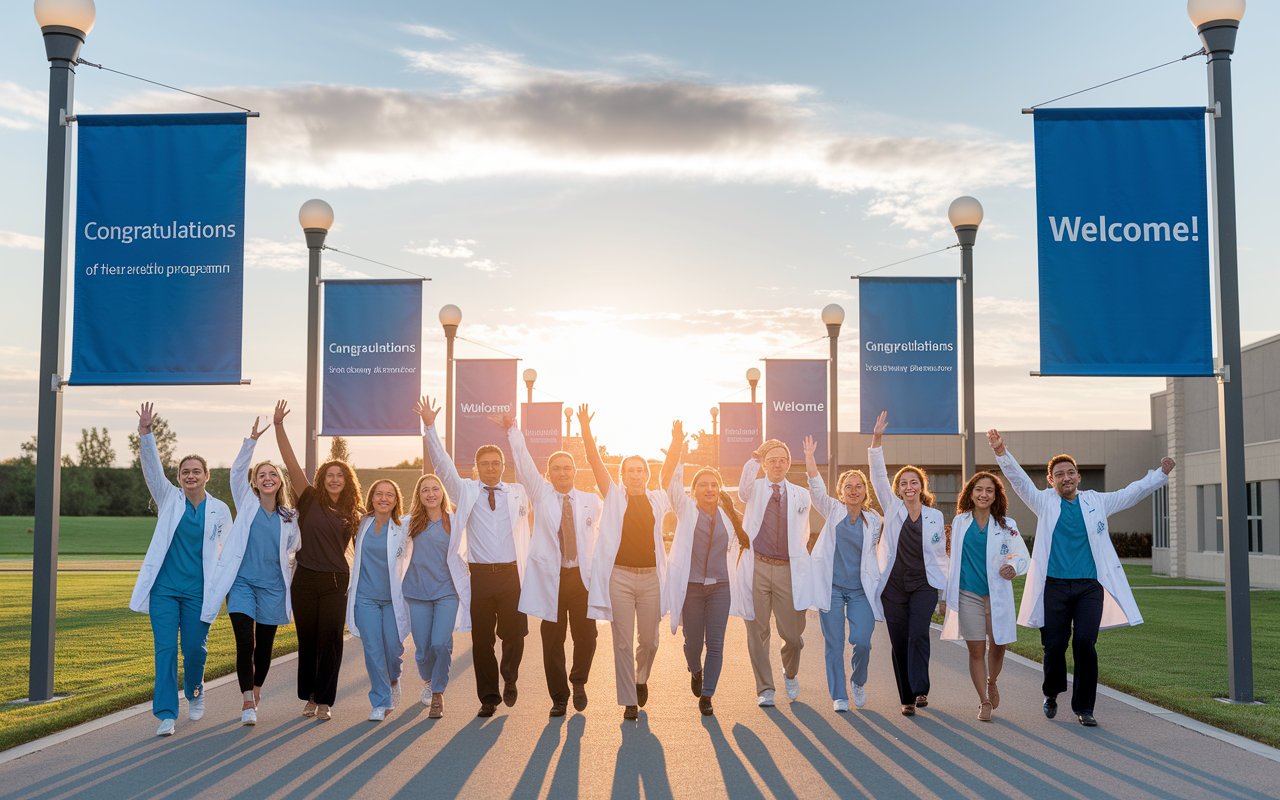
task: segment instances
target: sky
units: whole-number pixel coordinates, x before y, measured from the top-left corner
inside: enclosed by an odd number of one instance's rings
[[[333,247],[424,275],[423,392],[443,397],[444,337],[435,315],[448,302],[463,309],[457,358],[515,355],[539,373],[534,399],[591,404],[597,438],[612,450],[658,455],[676,418],[690,431],[709,426],[712,405],[749,399],[744,373],[765,357],[826,357],[821,307],[841,303],[840,428],[858,426],[857,285],[850,275],[954,244],[945,208],[958,195],[975,195],[986,209],[975,252],[976,417],[978,430],[1148,428],[1150,393],[1164,389],[1164,379],[1031,378],[1039,366],[1032,122],[1019,109],[1178,58],[1201,46],[1180,2],[973,3],[523,2],[223,2],[213,5],[101,0],[83,59],[261,111],[248,131],[243,359],[250,387],[66,387],[63,452],[73,452],[81,428],[108,427],[122,464],[139,403],[151,400],[179,434],[179,448],[228,465],[255,417],[287,398],[294,444],[302,443],[306,315],[306,249],[296,215],[304,200],[321,197],[334,207]],[[0,6],[0,269],[9,303],[0,318],[0,460],[35,432],[48,68],[29,2]],[[1246,343],[1279,333],[1280,272],[1264,239],[1278,210],[1277,90],[1280,8],[1255,1],[1242,22],[1234,63],[1242,332]],[[226,107],[82,65],[76,77],[75,110],[84,113],[223,111]],[[1204,59],[1194,58],[1057,103],[1061,106],[1201,105],[1207,101]],[[415,439],[370,437],[349,442],[357,466],[385,466],[421,453]],[[959,274],[958,250],[877,271],[884,276]],[[342,255],[325,253],[325,277],[396,277],[402,273]]]

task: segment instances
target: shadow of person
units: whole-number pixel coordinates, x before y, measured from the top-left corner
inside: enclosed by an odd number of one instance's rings
[[[424,797],[444,799],[458,797],[472,774],[501,736],[507,717],[499,716],[485,720],[475,718],[452,737],[393,797],[399,800],[420,800]]]
[[[539,795],[553,756],[559,747],[561,730],[565,727],[564,718],[550,718],[530,755],[524,770],[513,792],[511,797],[535,797]]]
[[[870,755],[862,750],[843,733],[832,726],[824,716],[808,705],[793,702],[790,707],[796,720],[810,731],[819,743],[830,752],[830,759],[823,755],[802,732],[781,717],[771,717],[801,754],[805,756],[834,789],[850,783],[836,765],[844,767],[861,786],[842,788],[838,791],[843,798],[855,792],[878,798],[897,797],[916,797],[914,793]]]
[[[727,795],[735,800],[746,800],[750,798],[759,798],[763,800],[764,796],[726,738],[718,720],[714,715],[702,718],[702,723],[712,744],[723,778]]]
[[[548,793],[548,797],[579,797],[581,754],[586,721],[582,714],[574,714],[567,724],[567,733]]]
[[[781,772],[764,742],[752,731],[742,723],[736,723],[732,728],[735,741],[746,760],[752,765],[774,797],[780,800],[798,800],[797,796]]]
[[[647,713],[641,712],[638,722],[633,725],[628,723],[622,726],[622,741],[618,750],[611,794],[611,798],[640,798],[642,785],[645,800],[674,799],[667,772],[664,751],[659,741],[649,728]]]

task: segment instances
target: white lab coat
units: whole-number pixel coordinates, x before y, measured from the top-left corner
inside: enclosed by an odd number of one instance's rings
[[[237,515],[219,561],[227,564],[220,577],[226,584],[225,589],[218,587],[224,597],[230,589],[242,563],[252,523],[261,507],[260,500],[254,492],[248,474],[256,444],[254,439],[246,438],[231,468],[230,483]],[[292,621],[291,582],[295,566],[295,554],[300,548],[301,542],[297,511],[292,509],[292,518],[286,520],[284,514],[279,514],[279,559],[285,590],[285,606]]]
[[[812,573],[816,606],[820,611],[830,611],[833,579],[835,549],[837,541],[836,527],[848,517],[848,510],[844,503],[828,494],[822,476],[809,477],[810,494],[814,507],[826,520],[812,551],[814,565]],[[860,573],[860,581],[865,595],[871,599],[879,584],[879,567],[875,552],[876,544],[879,540],[882,523],[880,516],[870,509],[863,509],[863,540]]]
[[[541,474],[529,453],[522,432],[514,425],[507,431],[517,478],[528,494],[534,511],[534,525],[528,552],[528,561],[521,587],[519,611],[550,622],[558,621],[560,576],[562,563],[559,534],[563,512],[562,497]],[[593,492],[583,492],[573,487],[568,494],[573,512],[578,567],[585,588],[590,586],[591,559],[595,546],[601,510],[599,497]]]
[[[671,632],[675,634],[682,621],[682,609],[687,594],[695,532],[699,517],[699,510],[696,502],[685,493],[683,486],[683,464],[677,464],[668,486],[668,496],[678,522],[667,562],[665,603],[670,612]],[[754,559],[751,553],[742,549],[731,520],[723,509],[717,506],[716,513],[728,532],[728,546],[724,554],[730,591],[730,614],[748,620],[754,620],[754,609],[749,587],[742,583],[743,562],[749,568]]]
[[[402,590],[402,583],[411,559],[413,548],[413,539],[408,536],[409,516],[403,515],[398,525],[394,519],[389,519],[381,535],[385,540],[387,551],[391,601],[401,643],[409,636],[411,630],[409,617]],[[351,579],[347,594],[347,607],[346,624],[351,633],[358,638],[362,638],[356,624],[355,607],[361,571],[362,546],[365,538],[372,535],[375,519],[374,515],[367,515],[361,520],[356,538],[354,560],[351,572]]]
[[[604,498],[588,589],[588,618],[613,622],[610,588],[611,577],[621,540],[623,522],[628,500],[626,490],[622,485],[609,484]],[[664,591],[667,565],[667,555],[662,533],[663,521],[667,512],[671,509],[667,493],[659,490],[645,490],[654,515],[655,564],[659,582],[660,602],[659,620],[668,613],[667,598]]]
[[[150,593],[169,548],[178,524],[185,513],[187,500],[184,492],[168,480],[164,473],[153,434],[149,433],[140,437],[140,456],[144,478],[157,507],[157,523],[137,578],[129,607],[135,612],[148,613]],[[203,568],[203,596],[201,620],[207,624],[214,621],[235,577],[235,570],[228,571],[219,558],[232,526],[232,518],[228,505],[206,492],[202,554]]]
[[[1077,491],[1077,496],[1095,563],[1097,578],[1105,592],[1100,629],[1142,624],[1143,620],[1110,537],[1107,516],[1132,506],[1168,482],[1168,477],[1161,469],[1153,469],[1143,478],[1116,492]],[[1053,533],[1061,512],[1061,497],[1052,487],[1039,490],[1007,449],[1005,455],[997,457],[997,463],[1017,494],[1037,515],[1037,533],[1017,622],[1025,627],[1040,628],[1044,625],[1043,593]]]
[[[819,601],[815,595],[813,573],[815,566],[808,547],[810,499],[809,491],[784,479],[782,482],[787,492],[787,538],[794,610],[801,611],[817,606]],[[769,481],[764,478],[757,479],[761,465],[759,461],[753,458],[746,462],[739,482],[738,493],[745,506],[743,525],[755,551],[755,540],[760,531],[765,510],[772,495]],[[753,592],[754,574],[754,562],[747,570],[743,580],[748,596]]]
[[[896,560],[899,533],[908,516],[905,504],[893,492],[887,472],[882,448],[869,448],[870,477],[877,497],[885,513],[885,520],[877,550],[880,578],[875,592],[869,596],[876,619],[884,622],[882,601],[881,597]],[[942,511],[923,505],[921,510],[923,557],[928,582],[934,589],[945,590],[948,578],[949,562],[946,546],[945,520]]]
[[[988,524],[985,560],[991,611],[991,627],[994,644],[1005,645],[1017,641],[1015,604],[1012,581],[999,576],[999,569],[1006,564],[1012,565],[1017,575],[1026,574],[1030,561],[1027,547],[1013,519],[1006,517],[1004,526],[1000,525],[993,517]],[[955,566],[949,572],[945,596],[946,610],[941,639],[960,640],[958,614],[964,538],[973,520],[972,512],[964,512],[954,517],[952,525],[951,550]]]

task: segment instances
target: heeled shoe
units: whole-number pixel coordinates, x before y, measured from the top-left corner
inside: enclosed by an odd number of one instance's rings
[[[980,702],[980,709],[977,717],[979,721],[990,722],[992,718],[992,703],[986,701]]]
[[[993,709],[998,708],[1000,700],[1000,694],[995,679],[988,678],[987,682],[988,688],[988,697]]]

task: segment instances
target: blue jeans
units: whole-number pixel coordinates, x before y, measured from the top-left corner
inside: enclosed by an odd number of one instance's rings
[[[401,674],[403,643],[399,635],[392,603],[357,596],[354,605],[354,615],[363,649],[365,663],[371,684],[369,698],[372,708],[392,708],[391,684],[399,680]]]
[[[452,657],[453,635],[459,603],[457,594],[432,601],[424,601],[406,598],[412,633],[416,648],[416,661],[420,677],[425,681],[430,681],[432,693],[443,693],[447,687]]]
[[[183,656],[183,678],[185,694],[189,701],[202,693],[205,667],[208,651],[207,647],[209,624],[201,621],[202,596],[174,594],[161,589],[152,589],[149,600],[149,614],[153,633],[156,671],[153,701],[153,715],[161,720],[177,718],[178,700],[177,676],[179,640]]]
[[[698,583],[689,583],[682,611],[682,622],[685,639],[684,648],[688,669],[692,673],[703,671],[702,696],[710,697],[714,696],[723,663],[723,649],[731,598],[729,584],[722,581],[709,586]],[[704,643],[706,652],[705,663],[703,659]]]
[[[850,589],[833,584],[830,611],[819,611],[821,629],[823,634],[826,670],[829,692],[833,700],[849,700],[843,660],[846,618],[848,623],[848,642],[853,648],[851,662],[852,680],[855,685],[863,686],[867,679],[871,642],[875,621],[871,606],[862,588]]]

